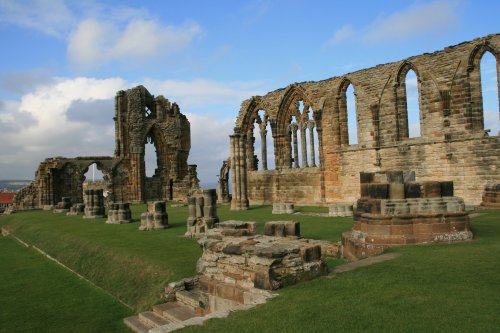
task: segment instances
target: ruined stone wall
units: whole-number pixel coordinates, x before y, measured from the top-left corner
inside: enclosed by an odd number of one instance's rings
[[[180,111],[177,103],[171,103],[162,96],[154,97],[142,85],[132,89],[118,92],[115,99],[115,152],[113,157],[85,157],[69,158],[61,157],[49,158],[41,163],[36,173],[34,182],[16,195],[15,201],[17,208],[49,208],[55,205],[64,197],[70,197],[72,203],[82,203],[84,176],[91,164],[95,163],[104,176],[104,188],[110,192],[108,201],[135,202],[144,202],[154,200],[180,200],[185,201],[190,190],[198,187],[196,166],[187,164],[190,147],[190,123]],[[146,177],[145,156],[145,146],[146,142],[152,142],[156,149],[158,167],[152,177]]]
[[[359,197],[359,171],[414,170],[418,179],[431,180],[444,177],[454,182],[457,195],[463,197],[468,204],[479,204],[484,184],[500,180],[500,138],[497,133],[488,133],[484,126],[479,64],[484,52],[491,52],[497,59],[497,75],[500,70],[500,35],[496,34],[455,45],[433,53],[429,53],[320,81],[296,83],[263,96],[255,96],[242,103],[231,145],[231,165],[236,176],[233,180],[233,209],[244,209],[245,203],[272,203],[285,188],[287,198],[280,198],[281,201],[322,205],[340,200],[354,200]],[[417,77],[419,94],[421,137],[409,138],[405,79],[409,70],[413,70]],[[252,145],[253,127],[265,122],[269,124],[265,133],[274,147],[274,157],[276,169],[254,171],[255,159],[263,159]],[[349,144],[347,124],[346,91],[351,84],[355,91],[358,144]],[[302,148],[295,148],[297,141],[301,147],[301,124],[311,124],[318,135],[314,146],[307,140],[307,161],[296,154]],[[319,151],[318,172],[311,165],[310,147]],[[295,170],[292,174],[284,173],[283,170]]]

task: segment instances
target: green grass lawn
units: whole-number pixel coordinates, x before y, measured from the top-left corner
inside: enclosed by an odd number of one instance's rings
[[[31,249],[25,247],[10,237],[0,237],[0,332],[129,332],[120,319],[133,313],[115,299],[80,279],[70,272]]]
[[[389,250],[404,254],[397,259],[297,285],[280,290],[280,296],[263,305],[249,311],[233,313],[227,319],[210,321],[201,327],[186,328],[183,332],[362,332],[500,332],[500,228],[500,210],[485,210],[471,220],[476,240],[467,243],[412,246]],[[201,252],[195,241],[183,237],[186,227],[187,207],[174,208],[168,207],[171,229],[152,232],[138,232],[138,222],[125,225],[106,225],[103,220],[85,220],[80,216],[69,217],[49,212],[27,212],[0,217],[0,225],[8,227],[15,235],[41,248],[138,310],[146,308],[159,301],[160,289],[168,282],[194,275],[196,262]],[[270,206],[257,206],[245,211],[231,212],[228,206],[220,206],[217,211],[222,221],[230,219],[256,221],[262,233],[265,221],[297,219],[300,223],[303,237],[338,241],[342,232],[351,229],[352,220],[347,218],[314,217],[303,215],[272,215]],[[303,212],[324,212],[320,208],[296,207]],[[139,205],[133,207],[136,220],[145,208]]]
[[[159,302],[161,291],[166,284],[196,274],[196,263],[201,254],[201,250],[195,240],[185,238],[187,214],[187,207],[168,207],[170,229],[155,231],[138,231],[140,214],[146,210],[145,205],[132,205],[134,223],[119,225],[109,225],[104,223],[106,219],[84,219],[80,216],[68,216],[45,211],[32,211],[0,216],[0,226],[4,225],[14,234],[28,243],[35,245],[95,283],[138,311],[146,309]],[[348,219],[338,219],[291,215],[272,215],[270,206],[258,206],[244,212],[230,211],[229,206],[219,206],[218,213],[221,221],[232,219],[257,221],[260,229],[263,233],[265,221],[281,219],[294,219],[301,222],[302,234],[306,237],[338,241],[342,231],[348,230],[353,223]]]

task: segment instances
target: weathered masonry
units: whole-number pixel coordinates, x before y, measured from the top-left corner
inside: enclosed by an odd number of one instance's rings
[[[66,158],[62,157],[48,158],[39,165],[34,182],[17,194],[15,200],[18,208],[40,207],[52,207],[64,197],[70,197],[72,203],[83,203],[83,189],[84,175],[94,162],[104,175],[104,189],[109,191],[110,201],[129,202],[142,202],[154,200],[184,200],[191,189],[199,187],[195,165],[188,165],[187,161],[191,145],[190,140],[190,122],[180,111],[178,105],[161,96],[154,97],[142,85],[126,91],[118,91],[115,98],[115,151],[113,157],[86,157]],[[148,141],[153,143],[156,149],[157,167],[152,177],[147,177],[145,169],[145,145]]]
[[[497,79],[500,71],[500,33],[445,48],[440,51],[425,54],[316,82],[295,83],[262,96],[255,96],[243,102],[233,134],[230,138],[231,151],[232,209],[246,209],[249,204],[267,204],[275,202],[322,205],[339,201],[355,201],[359,196],[359,172],[375,172],[387,170],[415,170],[417,178],[423,181],[444,180],[454,181],[456,195],[464,198],[467,204],[479,204],[485,183],[500,183],[500,138],[497,133],[490,133],[484,124],[480,63],[484,54],[489,51],[496,59]],[[419,101],[418,115],[420,131],[419,135],[411,135],[407,105],[406,76],[412,70],[417,78]],[[355,89],[355,123],[358,133],[349,133],[346,90],[351,86]],[[349,137],[357,139],[357,143],[350,142]]]

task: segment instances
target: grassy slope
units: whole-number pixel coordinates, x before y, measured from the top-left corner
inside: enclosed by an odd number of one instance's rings
[[[16,235],[30,244],[34,244],[76,271],[138,310],[148,308],[159,300],[161,290],[168,282],[194,275],[196,262],[201,252],[195,241],[182,237],[185,231],[185,215],[180,208],[170,213],[170,221],[171,229],[157,232],[138,232],[138,222],[125,225],[104,225],[105,219],[90,220],[77,216],[69,216],[40,211],[24,212],[0,217],[0,225],[6,225]],[[140,212],[145,210],[143,206],[134,206],[134,217],[138,220]]]
[[[113,298],[82,280],[58,265],[50,261],[38,253],[23,246],[12,238],[0,236],[0,332],[129,332],[121,322],[122,317],[130,315],[132,311],[123,306]]]
[[[324,278],[290,287],[280,291],[280,297],[247,312],[232,313],[226,320],[213,320],[201,327],[186,328],[183,332],[335,332],[498,332],[500,325],[500,241],[500,211],[491,211],[473,220],[473,229],[476,236],[476,241],[461,244],[412,246],[391,250],[404,254],[398,259],[340,274],[332,278]]]
[[[37,246],[133,307],[137,310],[147,309],[160,300],[159,296],[162,289],[168,282],[179,280],[196,274],[196,261],[202,253],[195,240],[183,238],[186,229],[187,207],[168,208],[170,229],[153,232],[141,232],[137,230],[140,213],[146,210],[144,205],[134,205],[132,209],[135,223],[120,225],[106,225],[104,219],[91,220],[76,216],[70,216],[41,211],[24,212],[6,216],[0,214],[0,225],[6,225],[12,233],[29,243]],[[349,219],[336,219],[305,216],[272,215],[270,206],[258,206],[244,212],[231,212],[228,206],[222,206],[217,210],[221,220],[238,219],[257,221],[262,233],[265,221],[280,219],[295,219],[301,222],[302,234],[306,237],[338,241],[342,231],[349,229],[352,223]]]

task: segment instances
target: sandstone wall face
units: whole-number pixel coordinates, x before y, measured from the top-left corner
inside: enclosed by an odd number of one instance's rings
[[[196,166],[187,164],[190,147],[190,123],[180,110],[176,103],[171,103],[162,96],[154,97],[142,85],[128,90],[117,92],[115,100],[115,149],[114,156],[96,156],[71,158],[59,157],[49,158],[41,163],[36,173],[35,181],[16,195],[15,200],[17,208],[49,208],[54,206],[64,197],[70,197],[72,203],[82,203],[84,175],[94,162],[104,175],[103,189],[109,192],[109,201],[132,202],[142,202],[158,200],[186,200],[189,191],[198,187]],[[152,177],[146,177],[145,156],[145,145],[148,141],[153,143],[156,149],[158,166]]]
[[[275,201],[321,205],[337,201],[355,201],[359,196],[359,173],[364,171],[399,170],[415,170],[418,179],[429,180],[445,178],[454,182],[456,194],[464,198],[467,204],[479,204],[485,183],[500,182],[500,138],[497,133],[489,133],[484,126],[479,62],[486,51],[497,57],[497,74],[500,78],[500,34],[495,34],[446,48],[440,51],[425,54],[316,82],[295,83],[262,96],[255,96],[243,102],[231,140],[232,209],[244,209],[250,203],[271,203]],[[409,70],[413,70],[417,76],[419,95],[421,136],[409,138],[405,79]],[[356,103],[357,144],[349,144],[347,122],[346,91],[350,84],[354,87]],[[267,137],[267,151],[274,147],[274,156],[262,154],[255,142]],[[272,158],[277,167],[266,169],[263,160],[268,164]],[[254,126],[260,129],[260,135],[254,135]]]

